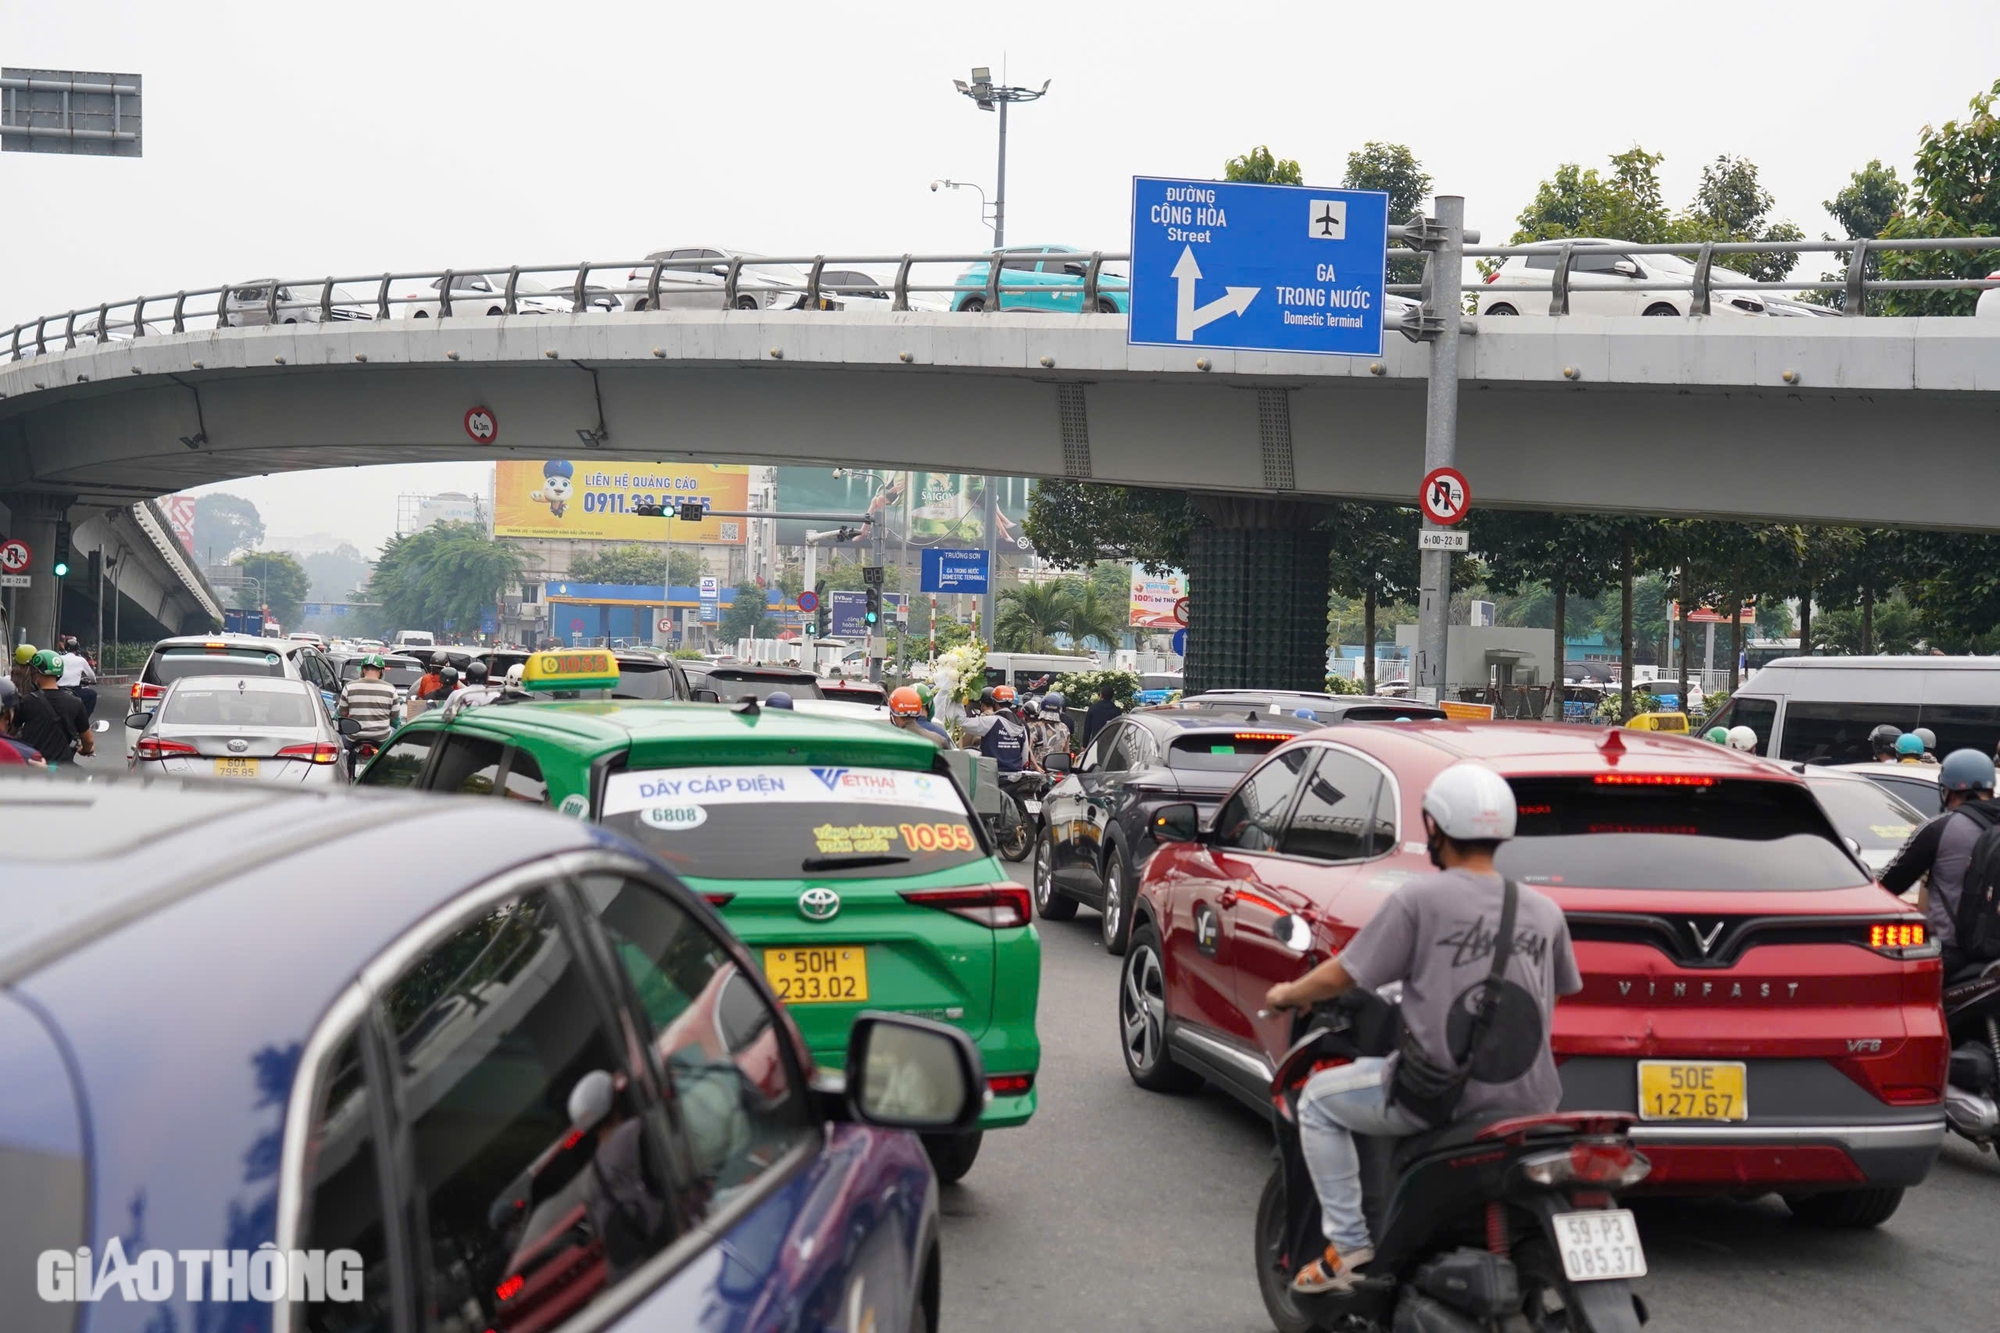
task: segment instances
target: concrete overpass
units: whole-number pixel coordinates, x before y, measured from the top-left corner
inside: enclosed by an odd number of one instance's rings
[[[1409,499],[1420,477],[1426,350],[1392,336],[1379,361],[1127,346],[1120,316],[846,312],[683,311],[307,324],[116,339],[0,365],[0,496],[34,490],[117,504],[240,475],[309,468],[507,455],[876,464],[1078,478],[1269,497]],[[1483,505],[1964,528],[2000,528],[2000,320],[1971,319],[1753,319],[1681,318],[1483,318],[1464,349],[1459,459]],[[462,420],[472,406],[491,408],[500,426],[491,445],[470,439]]]
[[[219,597],[173,535],[168,520],[152,500],[125,506],[77,506],[67,511],[73,527],[71,569],[62,586],[60,633],[75,634],[94,652],[98,643],[149,641],[170,634],[204,630],[220,623],[222,606]],[[53,642],[55,597],[30,598],[13,589],[0,612],[9,645],[23,638],[41,647]],[[53,529],[53,516],[36,496],[17,496],[0,529],[36,544],[44,528]],[[47,572],[48,546],[39,546],[33,578],[46,585],[52,576]],[[104,571],[101,584],[89,578],[90,554],[99,551]]]

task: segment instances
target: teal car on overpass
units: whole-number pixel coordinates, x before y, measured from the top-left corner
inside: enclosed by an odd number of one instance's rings
[[[1000,292],[999,308],[1071,313],[1085,312],[1084,293],[1089,254],[1067,245],[1009,247],[1002,255],[1000,283],[1026,289]],[[963,312],[978,312],[988,307],[989,260],[968,265],[958,276],[952,296],[952,309]],[[1129,314],[1129,278],[1125,275],[1099,271],[1096,295],[1088,310],[1095,313]]]

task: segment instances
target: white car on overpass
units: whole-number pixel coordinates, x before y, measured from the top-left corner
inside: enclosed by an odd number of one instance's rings
[[[507,274],[452,273],[451,278],[451,316],[500,316],[506,313]],[[518,277],[515,286],[514,313],[523,315],[570,314],[574,307],[570,296],[527,277]],[[401,299],[404,317],[418,319],[439,317],[444,278],[431,279],[422,289],[401,288],[396,294]],[[592,307],[600,304],[593,298]],[[616,301],[607,294],[605,300]]]
[[[1569,311],[1577,315],[1633,315],[1686,316],[1691,305],[1695,263],[1680,254],[1628,254],[1625,242],[1601,238],[1572,238],[1536,246],[1533,253],[1507,256],[1500,268],[1488,275],[1477,296],[1477,314],[1503,316],[1548,314],[1553,277],[1563,244],[1573,246],[1569,277]],[[1719,315],[1760,316],[1814,316],[1838,314],[1833,309],[1799,301],[1783,293],[1766,291],[1752,278],[1716,263],[1711,266],[1710,311]]]
[[[794,265],[761,262],[761,255],[720,246],[681,246],[647,254],[650,261],[672,261],[675,266],[660,269],[658,309],[722,309],[725,305],[725,282],[730,260],[741,260],[733,308],[748,310],[801,308],[809,275]],[[624,295],[627,310],[649,310],[651,267],[636,267],[627,272]]]

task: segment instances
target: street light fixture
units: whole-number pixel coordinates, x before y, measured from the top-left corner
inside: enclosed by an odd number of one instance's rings
[[[956,90],[969,98],[983,111],[999,111],[998,168],[995,194],[992,204],[992,224],[995,248],[1004,248],[1006,167],[1007,108],[1011,103],[1035,101],[1046,95],[1052,80],[1046,80],[1040,89],[994,84],[989,67],[975,67],[971,72],[971,81],[953,80]]]
[[[991,229],[995,226],[994,214],[991,202],[987,198],[982,187],[972,182],[963,182],[945,179],[931,181],[931,190],[935,192],[941,188],[952,189],[971,188],[977,192],[981,201],[981,221]]]

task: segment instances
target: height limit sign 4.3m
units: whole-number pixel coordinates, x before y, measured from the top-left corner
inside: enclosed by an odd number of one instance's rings
[[[1134,179],[1128,342],[1145,345],[1376,356],[1382,353],[1388,198],[1383,192],[1139,177]]]

